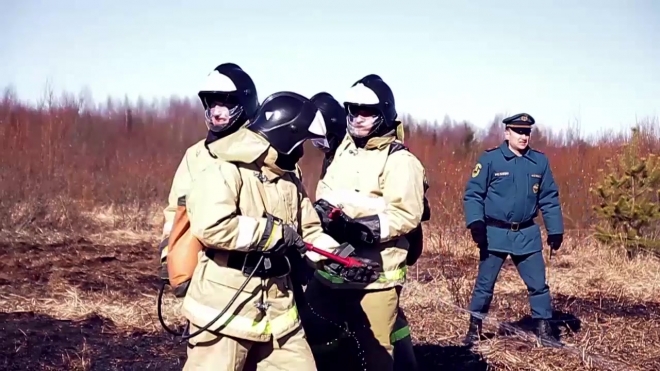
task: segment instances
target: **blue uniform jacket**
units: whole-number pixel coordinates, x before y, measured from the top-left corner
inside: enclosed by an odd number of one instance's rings
[[[548,234],[563,234],[564,230],[562,213],[559,201],[559,192],[549,165],[549,161],[546,155],[530,148],[519,158],[508,148],[508,144],[505,140],[500,146],[486,151],[481,154],[469,180],[466,185],[463,201],[466,225],[479,220],[487,222],[488,250],[506,252],[516,255],[528,254],[542,250],[543,245],[539,225],[535,223],[530,226],[517,231],[489,225],[488,218],[509,223],[517,222],[521,223],[536,217],[540,208]]]

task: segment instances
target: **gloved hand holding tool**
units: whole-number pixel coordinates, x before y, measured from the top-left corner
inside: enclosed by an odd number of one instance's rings
[[[296,228],[292,225],[288,224],[281,224],[281,231],[282,235],[281,239],[277,242],[275,246],[269,249],[264,252],[276,255],[283,255],[287,252],[290,247],[296,247],[299,251],[304,248],[304,243]]]
[[[270,274],[275,274],[275,276],[283,276],[292,273],[293,268],[289,257],[294,247],[299,251],[304,247],[304,243],[295,226],[283,223],[280,219],[267,214],[267,218],[271,219],[274,224],[274,232],[279,238],[273,246],[267,249],[248,252],[242,269],[244,276],[250,276],[256,270],[257,275]],[[274,238],[272,235],[266,238]]]
[[[325,257],[332,262],[325,263],[324,267],[333,273],[349,281],[367,283],[375,281],[379,275],[377,271],[379,264],[365,258],[347,256],[355,250],[347,243],[343,243],[339,250],[339,254],[332,253],[304,242],[302,238],[293,226],[286,224],[282,224],[282,238],[275,246],[266,251],[276,255],[285,254],[289,247],[294,247],[303,255],[308,251],[314,252]]]
[[[314,207],[317,212],[322,223],[323,228],[326,233],[340,242],[348,242],[356,246],[367,246],[372,245],[378,242],[369,228],[361,223],[357,220],[352,218],[347,215],[339,208],[332,205],[325,200],[321,199],[315,202]]]
[[[342,211],[322,199],[314,202],[314,207],[321,221],[324,232],[340,242],[343,242],[346,225],[346,220],[341,217]]]
[[[306,250],[314,252],[325,257],[331,262],[324,263],[324,269],[330,273],[334,274],[348,281],[362,283],[368,283],[375,282],[379,276],[378,268],[381,266],[378,263],[366,258],[352,256],[344,257],[315,247],[309,244],[305,244]],[[341,248],[345,248],[349,244],[342,244]]]

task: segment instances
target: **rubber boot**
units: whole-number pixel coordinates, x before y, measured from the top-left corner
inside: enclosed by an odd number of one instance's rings
[[[471,345],[480,338],[481,333],[482,329],[482,320],[472,315],[470,317],[469,327],[466,335],[463,341],[464,345]]]
[[[548,346],[552,347],[557,346],[558,340],[554,335],[550,325],[549,321],[545,319],[538,319],[536,325],[536,334],[538,338],[539,342],[541,346]]]

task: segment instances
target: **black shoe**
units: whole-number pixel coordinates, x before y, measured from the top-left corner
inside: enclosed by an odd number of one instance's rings
[[[466,345],[471,345],[480,338],[482,327],[482,320],[472,315],[471,314],[468,331],[462,342]]]
[[[552,347],[560,345],[559,341],[554,335],[552,329],[548,320],[544,319],[537,320],[536,333],[541,346],[548,346]]]

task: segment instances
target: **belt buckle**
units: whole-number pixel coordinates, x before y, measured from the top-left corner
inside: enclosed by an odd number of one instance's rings
[[[520,229],[520,223],[516,222],[512,222],[514,223],[511,223],[511,228],[509,228],[513,231],[519,231]]]

